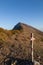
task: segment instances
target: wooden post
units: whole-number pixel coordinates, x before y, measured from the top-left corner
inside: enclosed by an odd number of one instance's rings
[[[32,47],[31,51],[32,51],[32,62],[34,62],[34,54],[33,53],[34,53],[33,49],[34,39],[35,41],[34,35],[35,34],[31,33],[31,41]]]

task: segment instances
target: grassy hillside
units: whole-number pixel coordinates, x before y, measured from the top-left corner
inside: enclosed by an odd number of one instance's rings
[[[4,61],[5,58],[13,56],[11,57],[16,58],[28,60],[31,60],[31,47],[30,42],[31,36],[30,38],[32,32],[33,33],[34,33],[35,40],[34,43],[34,56],[35,60],[39,61],[38,60],[38,56],[42,57],[41,58],[40,60],[42,65],[43,65],[43,32],[40,31],[32,27],[22,23],[18,23],[12,30],[5,30],[1,28],[0,29],[0,63]]]

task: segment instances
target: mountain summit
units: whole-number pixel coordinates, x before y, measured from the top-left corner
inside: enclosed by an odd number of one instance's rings
[[[13,30],[22,30],[26,32],[26,31],[30,33],[36,33],[36,32],[43,35],[43,32],[42,32],[39,30],[29,25],[19,22],[19,23],[14,26]]]
[[[14,26],[13,30],[18,30],[23,29],[23,26],[24,24],[20,22],[18,24]]]

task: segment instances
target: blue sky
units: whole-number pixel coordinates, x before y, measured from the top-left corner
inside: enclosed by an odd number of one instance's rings
[[[12,29],[14,26],[15,25],[19,22],[25,23],[32,26],[41,30],[43,30],[43,0],[0,0],[0,27],[7,29]]]

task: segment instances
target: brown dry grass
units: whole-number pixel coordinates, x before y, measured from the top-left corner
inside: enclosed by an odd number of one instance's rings
[[[16,58],[27,59],[31,60],[31,55],[30,42],[30,34],[33,33],[34,33],[34,36],[36,39],[34,43],[34,57],[37,61],[39,55],[40,57],[41,55],[41,61],[43,64],[43,32],[40,31],[30,26],[28,26],[24,24],[22,24],[23,31],[21,28],[21,30],[15,29],[17,30],[5,30],[1,28],[0,27],[0,59],[1,59],[0,62],[2,60],[1,57],[2,58],[12,55],[13,52],[13,57]]]

